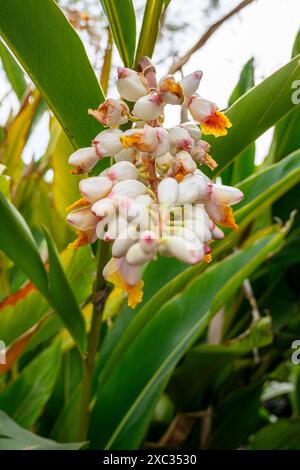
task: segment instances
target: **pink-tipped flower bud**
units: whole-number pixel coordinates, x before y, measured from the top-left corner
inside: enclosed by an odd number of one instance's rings
[[[145,194],[147,189],[145,185],[139,181],[132,179],[127,179],[129,180],[121,181],[114,186],[110,194],[109,195],[110,198],[118,198],[123,196],[130,199],[134,199],[139,196]]]
[[[180,127],[174,127],[168,130],[170,143],[170,151],[173,155],[180,150],[184,150],[188,152],[191,152],[194,146],[194,141],[186,130]]]
[[[118,76],[117,87],[118,91],[123,98],[127,100],[132,102],[136,102],[140,98],[148,94],[149,90],[148,83],[143,74],[135,72],[135,71],[128,68],[118,67]]]
[[[217,107],[215,103],[212,102],[197,95],[192,95],[194,96],[191,96],[188,102],[188,108],[194,120],[199,123],[203,123],[204,122],[212,115],[217,111]]]
[[[175,155],[174,166],[175,173],[179,172],[183,170],[184,175],[185,174],[193,174],[195,171],[197,167],[194,161],[189,153],[183,150],[182,150]]]
[[[168,132],[165,128],[161,127],[157,127],[153,129],[155,129],[158,141],[157,145],[151,153],[152,156],[156,157],[160,157],[164,155],[169,151],[170,145],[169,140],[169,136]]]
[[[223,185],[212,184],[212,188],[211,201],[216,203],[218,204],[233,205],[238,203],[242,200],[244,196],[242,192],[237,188],[229,186]]]
[[[76,167],[73,173],[82,173],[89,172],[96,164],[99,160],[99,158],[94,147],[89,147],[85,148],[82,148],[78,150],[71,154],[69,158],[68,163]]]
[[[113,200],[109,198],[104,198],[92,204],[91,211],[98,217],[103,218],[105,217],[109,217],[116,213],[116,209],[115,204]]]
[[[131,163],[127,161],[123,161],[116,163],[113,165],[107,170],[106,171],[105,176],[115,183],[119,181],[121,181],[129,179],[137,179],[139,175],[138,171],[135,166]]]
[[[112,181],[108,178],[100,176],[95,177],[91,177],[86,179],[81,180],[79,184],[79,189],[81,193],[88,201],[93,202],[103,198],[109,194],[111,190],[113,185]]]
[[[123,134],[122,130],[116,129],[110,129],[103,131],[98,134],[93,141],[97,154],[100,159],[107,156],[113,156],[122,150],[122,145],[120,139]]]
[[[164,104],[160,96],[157,92],[153,92],[145,96],[143,96],[137,100],[133,108],[133,114],[137,117],[147,122],[155,119],[159,117],[163,112]]]
[[[183,93],[185,97],[189,97],[194,94],[197,90],[199,86],[203,73],[202,71],[196,71],[192,73],[183,78],[180,82],[181,88],[182,86]]]
[[[204,255],[204,248],[199,248],[198,244],[190,242],[184,238],[179,236],[170,236],[163,239],[161,244],[159,250],[162,255],[174,256],[179,260],[185,263],[193,265],[199,262],[203,259]]]
[[[126,261],[131,265],[142,265],[144,264],[155,256],[155,253],[145,253],[142,248],[140,244],[141,243],[135,243],[135,244],[131,246],[127,252],[126,257]]]
[[[77,209],[70,212],[67,217],[67,221],[76,228],[81,231],[86,231],[92,229],[97,225],[98,219],[91,211],[89,207],[84,207],[86,208]]]
[[[140,233],[140,245],[144,253],[148,254],[153,253],[155,252],[157,248],[158,242],[157,236],[155,232],[148,230],[146,230]]]
[[[135,163],[139,156],[139,152],[136,149],[132,148],[128,148],[122,150],[114,156],[116,162],[127,161],[132,162],[130,163]]]

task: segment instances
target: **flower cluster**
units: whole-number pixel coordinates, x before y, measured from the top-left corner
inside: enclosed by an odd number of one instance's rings
[[[231,125],[227,117],[219,111],[214,103],[196,94],[203,72],[197,71],[177,82],[172,74],[165,76],[158,83],[151,65],[142,74],[127,68],[119,68],[117,86],[121,99],[108,99],[96,109],[88,112],[107,128],[95,137],[91,147],[78,150],[70,156],[69,163],[75,167],[74,173],[90,172],[98,161],[106,157],[114,157],[115,163],[97,176],[92,176],[81,180],[79,186],[82,198],[71,206],[67,219],[77,230],[78,236],[71,246],[76,247],[98,240],[112,241],[112,257],[104,269],[103,275],[107,280],[128,293],[128,305],[134,307],[141,301],[143,284],[141,277],[142,267],[159,253],[164,256],[172,256],[185,263],[192,264],[212,259],[210,241],[224,238],[224,233],[216,224],[237,229],[231,206],[242,199],[243,195],[238,189],[213,183],[198,167],[207,164],[212,170],[218,165],[209,154],[210,145],[202,139],[202,134],[225,135]],[[163,127],[164,107],[169,104],[187,108],[193,120],[168,129]],[[133,127],[123,131],[118,127],[133,121]]]

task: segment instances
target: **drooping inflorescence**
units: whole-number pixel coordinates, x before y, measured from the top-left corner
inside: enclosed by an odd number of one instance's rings
[[[236,188],[213,183],[198,167],[207,164],[212,170],[218,165],[209,154],[210,145],[202,139],[202,134],[225,135],[231,124],[227,117],[219,111],[214,103],[196,94],[203,72],[197,71],[177,82],[172,74],[165,76],[157,84],[154,67],[146,58],[143,74],[127,68],[119,68],[117,86],[121,99],[108,99],[95,110],[88,110],[100,123],[108,128],[97,135],[89,148],[80,149],[70,156],[69,163],[75,167],[74,173],[83,173],[91,171],[99,161],[106,157],[114,157],[115,163],[97,176],[88,177],[80,181],[79,188],[82,198],[71,206],[67,219],[77,230],[78,237],[71,245],[75,248],[97,240],[112,241],[112,257],[102,272],[106,279],[128,293],[128,306],[135,307],[142,299],[143,282],[141,278],[142,267],[159,254],[174,257],[188,265],[211,260],[211,241],[224,238],[224,233],[216,224],[237,229],[231,207],[243,198],[243,194]],[[187,121],[169,129],[163,127],[164,109],[166,105],[180,105],[190,112],[193,121]],[[133,127],[124,131],[118,127],[133,121]]]

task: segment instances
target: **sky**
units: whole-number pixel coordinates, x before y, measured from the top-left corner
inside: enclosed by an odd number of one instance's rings
[[[204,73],[201,83],[200,91],[201,95],[216,102],[221,109],[225,108],[229,97],[239,77],[240,72],[246,62],[253,56],[255,63],[255,79],[257,84],[289,60],[294,40],[300,25],[300,0],[256,0],[237,15],[228,21],[213,35],[202,49],[193,55],[189,62],[183,67],[185,75],[200,68]],[[154,63],[157,63],[158,76],[164,75],[172,62],[174,53],[181,55],[194,44],[212,22],[217,20],[239,3],[239,1],[221,0],[219,8],[207,10],[208,0],[171,0],[166,19],[167,27],[154,53]],[[48,134],[48,120],[46,115],[25,148],[24,158],[28,163],[33,156],[37,158],[42,155],[47,144]],[[258,140],[256,162],[260,163],[267,154],[273,131],[269,131]],[[83,0],[82,6],[80,0],[76,6],[96,15],[100,13],[100,4],[94,0]],[[10,108],[16,109],[17,102],[12,93],[5,105],[0,107],[0,125],[4,122]],[[177,124],[179,117],[179,109],[174,112],[174,107],[166,109],[166,123],[168,127]],[[0,70],[0,101],[8,89],[4,74]],[[139,29],[145,0],[133,0],[140,13],[138,24]],[[120,64],[118,54],[114,53],[112,76],[116,71],[116,66]],[[110,86],[110,94],[116,97],[115,80],[113,77]],[[87,51],[92,61],[95,59],[91,48],[86,44]]]

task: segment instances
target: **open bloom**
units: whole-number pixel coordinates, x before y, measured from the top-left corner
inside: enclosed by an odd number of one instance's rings
[[[169,74],[164,77],[159,81],[158,86],[160,96],[164,103],[168,104],[179,105],[183,103],[184,97],[183,90],[181,84],[176,81],[173,75]]]
[[[231,127],[231,123],[227,116],[226,116],[221,112],[218,109],[215,103],[203,98],[198,95],[192,95],[188,101],[188,107],[190,112],[192,116],[195,121],[201,124],[201,129],[204,134],[211,134],[217,137],[222,136],[227,134],[227,129]]]
[[[100,105],[97,110],[88,109],[88,113],[97,119],[102,125],[109,127],[113,127],[118,126],[124,124],[128,122],[128,116],[130,113],[129,109],[126,103],[122,100],[115,100],[110,98]]]

